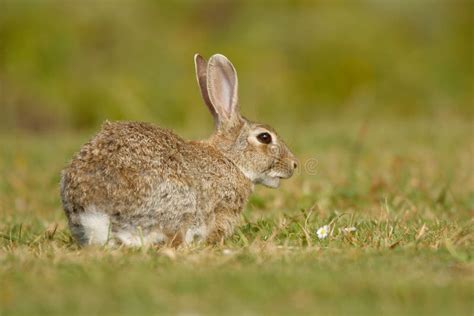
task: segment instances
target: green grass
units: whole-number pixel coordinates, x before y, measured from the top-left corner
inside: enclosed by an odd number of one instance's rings
[[[38,136],[3,134],[0,140],[0,315],[144,315],[148,314],[213,315],[307,314],[316,315],[471,315],[473,310],[474,236],[472,215],[474,210],[473,139],[472,119],[452,117],[424,119],[375,119],[363,122],[343,120],[322,121],[296,130],[286,125],[278,128],[301,160],[302,171],[275,191],[258,187],[245,211],[238,231],[223,244],[214,246],[198,245],[189,248],[109,249],[93,248],[80,250],[71,240],[60,205],[58,191],[59,171],[90,134],[55,134]],[[315,233],[316,229],[329,223],[334,232],[327,238],[319,241]],[[340,234],[341,227],[357,227],[355,233]],[[192,131],[181,131],[186,135],[192,135]]]

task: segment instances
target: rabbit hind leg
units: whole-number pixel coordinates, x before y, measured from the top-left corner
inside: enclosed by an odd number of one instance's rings
[[[100,211],[94,206],[90,206],[79,212],[72,212],[68,214],[68,220],[71,233],[74,239],[81,245],[104,245],[109,241],[110,225],[110,217],[105,213]]]

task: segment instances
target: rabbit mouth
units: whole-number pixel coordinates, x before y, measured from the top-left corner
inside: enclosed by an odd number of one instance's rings
[[[278,188],[280,183],[281,178],[282,179],[286,179],[291,177],[291,174],[287,174],[273,170],[269,172],[258,173],[252,172],[244,172],[244,173],[247,177],[249,179],[255,184],[261,184],[267,187],[274,188]]]
[[[271,188],[278,188],[280,183],[280,180],[289,178],[293,175],[290,173],[291,174],[276,171],[274,170],[269,171],[271,172],[265,173],[260,177],[255,182]]]
[[[286,172],[276,171],[273,170],[268,173],[267,172],[267,177],[271,178],[286,179],[290,178],[292,175],[292,173],[284,173]]]

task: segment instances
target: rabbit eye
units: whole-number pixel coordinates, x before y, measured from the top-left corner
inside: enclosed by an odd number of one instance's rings
[[[272,139],[271,135],[269,133],[265,132],[264,132],[257,135],[257,139],[262,143],[267,144],[271,143]]]

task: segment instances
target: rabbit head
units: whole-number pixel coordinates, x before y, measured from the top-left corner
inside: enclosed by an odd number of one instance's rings
[[[298,161],[272,127],[265,124],[253,122],[241,116],[238,104],[238,81],[237,74],[233,65],[225,56],[218,54],[214,55],[207,61],[197,53],[195,59],[196,74],[202,97],[214,119],[215,125],[215,131],[207,142],[236,164],[246,177],[256,184],[261,184],[274,188],[278,187],[280,179],[292,177]]]

